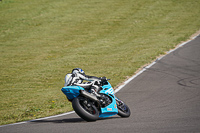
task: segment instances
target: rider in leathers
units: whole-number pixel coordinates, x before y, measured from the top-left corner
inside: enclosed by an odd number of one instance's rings
[[[86,89],[92,89],[92,88],[96,90],[97,91],[99,87],[99,83],[101,79],[102,78],[97,78],[99,77],[85,75],[84,71],[80,68],[75,68],[74,70],[73,68],[71,75],[72,73],[71,77],[73,77],[69,80],[71,81],[69,82],[66,80],[67,78],[68,73],[65,78],[65,83],[64,87],[65,86],[75,85],[80,86]],[[96,81],[94,82],[84,82],[83,84],[83,80],[92,81]]]

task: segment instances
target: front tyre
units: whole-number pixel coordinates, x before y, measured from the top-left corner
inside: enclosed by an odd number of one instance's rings
[[[99,117],[99,112],[96,107],[91,103],[93,102],[87,101],[89,100],[83,97],[77,97],[75,98],[74,98],[72,102],[72,106],[75,112],[83,119],[87,121],[96,121]]]
[[[119,116],[124,117],[129,117],[131,113],[129,108],[126,104],[121,101],[117,101],[118,113]]]

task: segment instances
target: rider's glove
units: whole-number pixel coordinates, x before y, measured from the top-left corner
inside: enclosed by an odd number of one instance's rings
[[[101,81],[103,82],[107,81],[107,79],[104,75],[104,77],[100,77]]]

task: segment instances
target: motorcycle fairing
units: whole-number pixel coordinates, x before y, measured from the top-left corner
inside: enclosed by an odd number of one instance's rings
[[[75,99],[74,98],[79,96],[80,94],[80,92],[78,91],[83,90],[85,89],[79,86],[65,86],[67,87],[63,87],[61,90],[67,97],[69,100]]]
[[[101,87],[103,88],[100,92],[100,93],[105,94],[106,94],[110,97],[112,98],[112,103],[107,106],[103,108],[101,108],[100,115],[99,117],[108,117],[114,115],[116,115],[118,112],[117,104],[115,98],[114,91],[110,83],[108,81],[108,84]]]
[[[101,108],[101,109],[99,117],[110,117],[108,116],[116,115],[118,113],[117,104],[116,106],[116,102],[114,99],[113,102],[111,104],[104,108]]]

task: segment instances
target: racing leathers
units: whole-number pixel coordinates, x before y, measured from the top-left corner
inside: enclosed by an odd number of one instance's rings
[[[102,78],[97,78],[99,77],[85,75],[84,73],[81,73],[77,71],[74,72],[74,70],[71,75],[70,73],[71,78],[70,76],[70,80],[67,76],[69,76],[69,74],[68,73],[65,77],[65,83],[64,87],[65,86],[75,85],[80,86],[86,89],[92,89],[92,88],[96,90],[97,91],[99,87],[99,83],[101,79]],[[83,82],[83,80],[90,81],[88,82]]]

